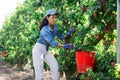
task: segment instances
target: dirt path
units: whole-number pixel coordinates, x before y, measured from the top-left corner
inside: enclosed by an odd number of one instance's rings
[[[0,80],[35,80],[33,75],[29,70],[23,71],[18,71],[14,68],[11,67],[7,65],[0,65]],[[45,80],[51,80],[51,73],[49,71],[45,71],[47,72],[44,72]],[[65,79],[64,75],[60,80],[65,80]]]
[[[0,68],[0,80],[34,80],[34,78],[33,74],[25,72],[19,71],[18,71],[15,69],[9,66],[3,65],[1,65]]]

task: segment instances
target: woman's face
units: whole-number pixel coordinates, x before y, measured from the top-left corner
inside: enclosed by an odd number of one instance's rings
[[[51,16],[47,17],[49,24],[52,25],[56,24],[57,15],[49,15]]]

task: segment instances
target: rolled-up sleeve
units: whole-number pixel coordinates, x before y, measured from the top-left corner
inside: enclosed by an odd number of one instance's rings
[[[52,46],[58,46],[58,42],[55,41],[52,37],[49,31],[47,30],[42,30],[41,33],[44,39]]]

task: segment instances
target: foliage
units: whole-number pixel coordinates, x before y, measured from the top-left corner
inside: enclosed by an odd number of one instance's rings
[[[48,9],[52,8],[56,9],[59,13],[60,14],[59,19],[57,22],[59,26],[60,30],[63,34],[67,32],[70,28],[75,27],[77,31],[71,36],[67,37],[64,41],[65,42],[59,41],[56,37],[56,40],[64,44],[65,43],[73,43],[75,46],[75,50],[69,50],[57,48],[51,48],[51,49],[56,57],[60,65],[60,71],[66,73],[67,79],[76,80],[77,78],[82,78],[87,77],[90,75],[96,80],[100,80],[103,79],[108,80],[112,78],[113,79],[117,79],[114,73],[115,67],[110,65],[112,61],[113,62],[116,62],[115,55],[116,57],[115,47],[116,27],[116,1],[114,0],[53,0],[26,0],[23,5],[19,5],[17,8],[15,13],[11,15],[11,17],[6,20],[4,24],[2,29],[0,31],[0,44],[4,45],[4,50],[7,51],[7,55],[5,59],[9,63],[14,66],[16,65],[22,67],[30,60],[32,61],[32,54],[31,56],[32,49],[39,36],[39,32],[38,27],[40,23],[44,17],[45,13]],[[76,68],[75,54],[76,50],[87,51],[95,51],[96,53],[95,63],[95,67],[93,71],[89,71],[92,73],[85,74],[80,75],[80,77],[78,75]],[[58,53],[60,54],[55,54]]]
[[[120,78],[120,64],[115,64],[115,71],[114,69],[115,73],[116,78]]]

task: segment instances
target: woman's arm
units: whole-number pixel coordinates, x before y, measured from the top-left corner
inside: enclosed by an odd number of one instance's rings
[[[74,49],[74,45],[69,43],[70,44],[61,44],[59,42],[57,46],[60,47],[67,49]]]
[[[63,36],[60,31],[57,31],[57,37],[61,40],[65,39],[68,35],[69,36],[75,32],[75,29],[71,29]]]
[[[64,48],[64,45],[60,43],[58,43],[58,47]]]

